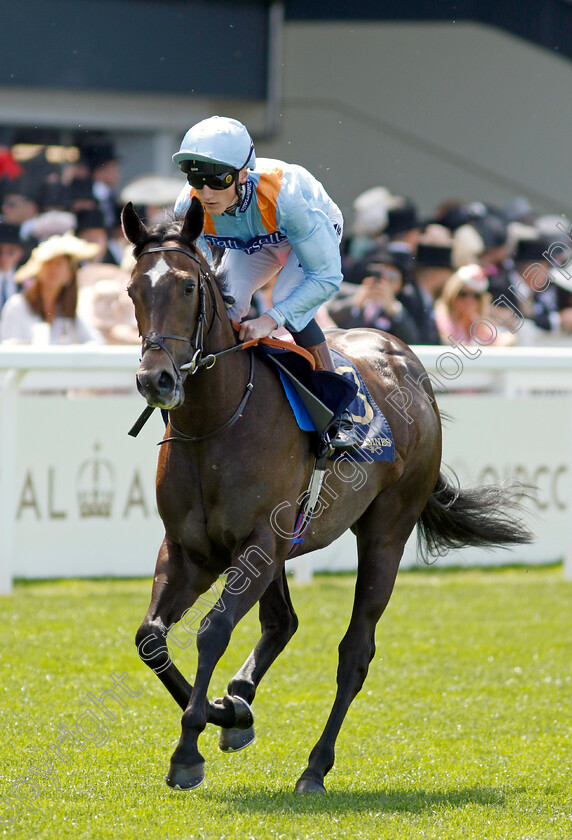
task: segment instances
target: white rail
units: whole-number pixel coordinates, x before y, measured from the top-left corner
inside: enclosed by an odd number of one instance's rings
[[[144,404],[135,394],[134,379],[140,348],[131,346],[85,347],[0,346],[0,593],[9,593],[13,577],[52,576],[83,574],[152,574],[154,559],[149,552],[149,540],[160,539],[161,527],[155,513],[150,511],[156,449],[152,444],[161,436],[160,420],[155,420],[142,443],[124,437]],[[572,348],[485,348],[477,355],[477,348],[417,347],[415,351],[425,366],[439,392],[438,401],[450,412],[449,393],[457,406],[501,398],[504,413],[509,405],[523,406],[523,411],[539,410],[545,425],[530,431],[531,446],[539,457],[550,448],[559,450],[562,462],[547,464],[541,458],[535,469],[541,479],[552,482],[556,508],[565,522],[571,517],[561,509],[572,497],[569,486],[572,463]],[[73,488],[80,470],[73,467],[84,463],[88,452],[98,448],[116,451],[112,460],[107,452],[106,463],[115,465],[116,484],[133,474],[133,485],[120,487],[128,497],[117,510],[117,521],[80,519]],[[539,550],[538,561],[565,558],[567,575],[572,576],[572,527],[567,524],[558,544]],[[531,454],[500,416],[496,421],[496,436],[504,440],[504,447],[521,446],[513,455],[517,467],[527,464]],[[313,570],[330,564],[326,550],[295,561],[298,578],[303,579]],[[468,421],[458,432],[467,436],[465,447],[469,457],[473,451],[475,430]],[[110,539],[122,543],[113,547],[119,557],[117,564],[110,559]],[[105,541],[105,563],[95,544],[99,538]],[[34,551],[42,553],[42,564],[34,560]],[[145,521],[135,521],[136,515],[145,511]],[[130,551],[127,561],[122,556],[125,550]]]

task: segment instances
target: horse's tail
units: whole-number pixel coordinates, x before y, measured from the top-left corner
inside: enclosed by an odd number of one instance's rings
[[[534,541],[534,536],[520,517],[522,510],[515,488],[493,485],[463,490],[450,484],[441,473],[418,522],[417,540],[419,556],[427,563],[429,556],[442,556],[450,550],[470,546],[489,548],[528,543]],[[526,488],[517,488],[521,495],[526,495]]]

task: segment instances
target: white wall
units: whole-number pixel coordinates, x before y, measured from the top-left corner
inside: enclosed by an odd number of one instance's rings
[[[566,548],[570,533],[570,432],[572,419],[570,395],[512,396],[458,393],[437,395],[438,408],[452,419],[443,423],[443,444],[442,471],[450,479],[455,474],[462,489],[490,484],[507,485],[518,483],[529,488],[529,496],[519,517],[536,538],[533,543],[502,549],[467,548],[450,552],[435,561],[437,568],[451,567],[494,566],[515,563],[537,564],[558,562],[567,557],[567,577],[572,576],[572,565]],[[296,560],[299,579],[308,579],[313,571],[340,571],[357,568],[356,540],[350,532],[346,533],[332,546]],[[422,567],[416,548],[416,529],[407,543],[400,568]]]
[[[476,199],[503,204],[514,195],[525,194],[540,211],[571,213],[572,204],[569,158],[569,102],[572,85],[572,62],[491,27],[469,23],[423,24],[333,22],[327,23],[289,22],[284,31],[281,113],[277,140],[259,144],[259,153],[301,163],[317,174],[350,219],[353,198],[368,187],[380,184],[418,200],[427,214],[445,197]]]
[[[155,507],[154,484],[159,442],[165,429],[156,411],[136,440],[126,434],[145,404],[132,388],[139,348],[129,346],[85,347],[71,351],[66,347],[0,347],[0,594],[9,591],[12,578],[120,575],[151,575],[164,531]],[[438,371],[449,392],[437,396],[439,406],[456,420],[445,424],[443,460],[458,473],[462,486],[515,480],[538,487],[531,501],[529,527],[538,536],[534,544],[507,552],[469,549],[440,560],[438,565],[518,562],[537,563],[565,560],[565,575],[572,577],[570,510],[572,471],[572,349],[551,348],[485,348],[480,356],[463,361],[454,376],[443,371],[442,357],[454,355],[440,347],[415,348],[428,371]],[[355,538],[349,533],[325,550],[291,560],[290,565],[302,580],[318,569],[353,569],[356,564]],[[487,375],[489,393],[472,393],[483,374]],[[403,565],[416,563],[413,543],[407,549]],[[32,393],[57,389],[52,397]],[[14,373],[25,374],[20,383],[14,381]]]

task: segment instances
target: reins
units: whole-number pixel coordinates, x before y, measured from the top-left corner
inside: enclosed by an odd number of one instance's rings
[[[250,365],[249,380],[244,393],[242,400],[233,414],[224,424],[208,433],[198,436],[190,436],[182,432],[175,427],[169,415],[169,424],[174,435],[159,442],[158,445],[178,440],[189,442],[194,442],[207,440],[221,434],[231,428],[241,415],[247,403],[253,389],[254,367],[254,355],[251,351],[250,356]]]
[[[201,261],[193,252],[178,246],[158,246],[144,251],[137,257],[137,261],[147,254],[170,251],[183,253],[198,264],[199,312],[193,333],[190,338],[182,335],[160,333],[152,331],[142,337],[142,356],[148,349],[160,349],[167,355],[173,367],[178,385],[182,384],[184,372],[193,375],[203,367],[207,370],[211,369],[221,356],[252,347],[257,341],[239,343],[221,351],[204,356],[205,325],[207,320],[205,283],[211,297],[213,313],[205,335],[208,335],[214,323],[215,316],[221,318],[217,308],[215,293],[212,285],[213,281],[208,272],[205,272]],[[169,423],[175,435],[160,441],[158,445],[177,440],[191,442],[209,439],[227,430],[237,421],[245,407],[253,388],[254,366],[254,358],[251,352],[249,379],[242,400],[233,415],[220,427],[204,435],[196,436],[189,436],[174,427],[169,414]],[[178,366],[174,357],[164,341],[175,340],[189,343],[194,352],[190,361]],[[128,433],[135,438],[155,408],[147,406]]]

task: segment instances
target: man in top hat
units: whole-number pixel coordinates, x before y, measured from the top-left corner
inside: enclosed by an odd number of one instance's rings
[[[409,198],[395,197],[388,208],[387,219],[387,224],[384,232],[388,238],[390,250],[403,250],[410,254],[415,254],[421,230],[421,223],[416,206]]]
[[[76,213],[76,217],[77,221],[75,231],[77,236],[89,242],[98,244],[100,249],[93,262],[118,265],[118,263],[110,249],[109,234],[105,225],[103,213],[99,208],[82,210]]]
[[[400,298],[416,325],[419,333],[419,343],[428,345],[441,344],[441,341],[435,318],[434,305],[452,271],[451,259],[452,255],[452,242],[444,238],[428,236],[426,240],[420,240],[418,244],[414,262],[413,279],[404,285]]]
[[[545,257],[545,253],[550,243],[545,237],[539,235],[523,237],[517,240],[513,252],[514,268],[509,275],[510,285],[504,294],[512,306],[524,320],[525,329],[518,330],[520,343],[527,344],[533,343],[539,331],[557,333],[562,329],[569,332],[572,327],[570,309],[559,311],[557,290],[551,278],[549,264]]]
[[[6,222],[0,221],[0,310],[2,309],[7,299],[18,290],[14,277],[15,271],[22,260],[25,252],[24,245],[20,237],[19,229],[19,225],[11,224]]]
[[[117,224],[117,206],[118,202],[116,193],[121,179],[120,158],[115,152],[113,144],[107,141],[102,141],[84,145],[82,149],[82,157],[90,169],[92,181],[92,190],[99,208],[103,212],[105,227],[111,231]]]
[[[31,223],[39,213],[39,202],[38,187],[31,176],[25,175],[20,178],[9,183],[4,192],[0,209],[2,221],[18,226],[23,240],[29,239]]]

